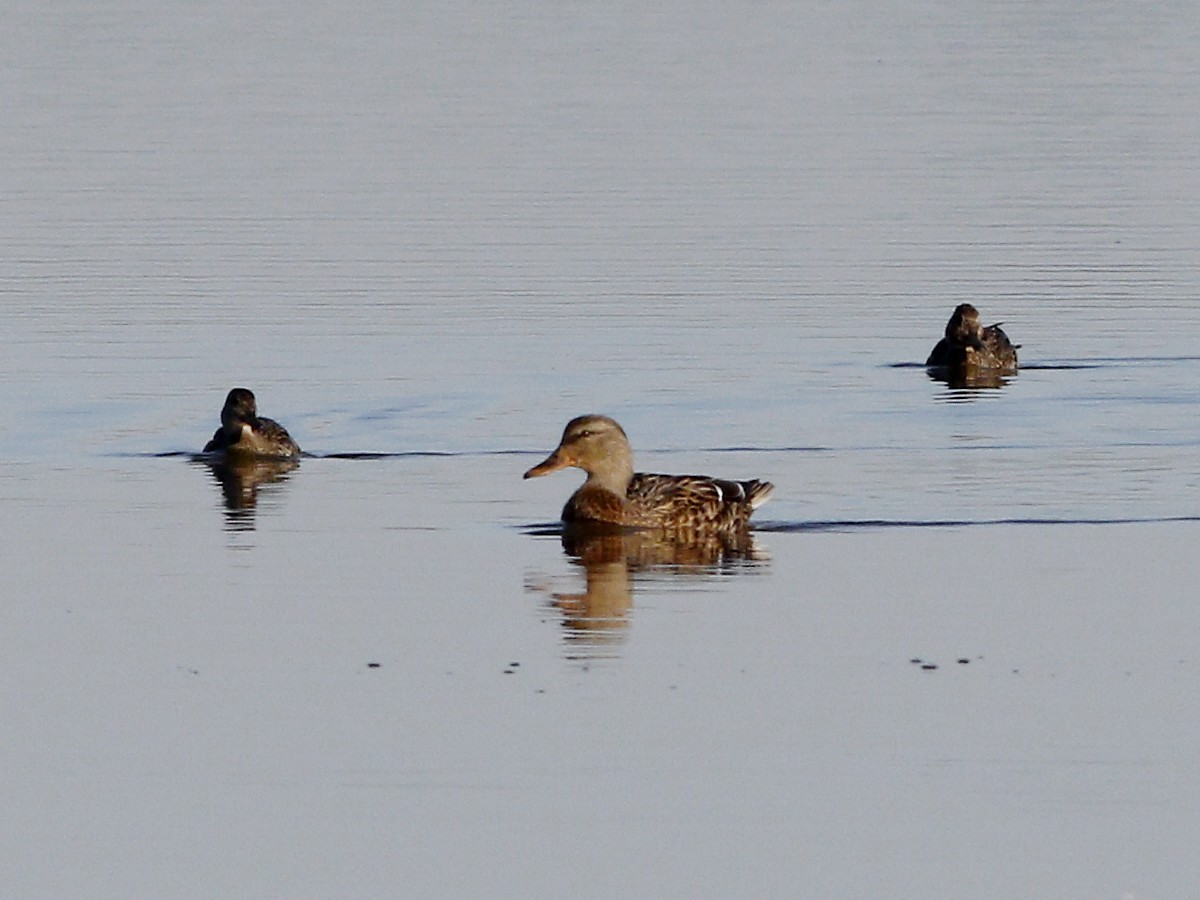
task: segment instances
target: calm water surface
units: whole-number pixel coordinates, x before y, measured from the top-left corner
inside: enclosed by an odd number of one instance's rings
[[[1200,495],[1200,58],[1200,21],[1187,4],[985,2],[579,6],[218,4],[177,10],[126,0],[112,5],[20,3],[5,17],[0,277],[7,341],[0,372],[4,624],[3,853],[8,890],[23,897],[579,896],[1190,897],[1200,876],[1192,845],[1200,822],[1196,561]],[[569,417],[606,411],[627,427],[642,469],[768,478],[778,486],[750,547],[563,546],[554,521],[578,473],[524,482],[519,475],[554,446]],[[231,386],[246,384],[312,455],[294,469],[229,475],[195,459]],[[920,368],[956,303],[969,301],[1021,343],[1022,372],[999,388],[951,389]]]

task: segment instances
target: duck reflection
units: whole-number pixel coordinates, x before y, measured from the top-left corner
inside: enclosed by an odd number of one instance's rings
[[[296,459],[276,459],[261,457],[229,457],[219,460],[202,460],[222,489],[225,509],[226,531],[253,531],[255,527],[255,516],[260,487],[271,490],[272,486],[282,484],[299,464]]]
[[[991,369],[961,369],[945,367],[930,368],[926,371],[931,380],[946,384],[950,389],[958,391],[973,391],[997,389],[1004,387],[1012,380],[1013,374]]]
[[[585,571],[585,590],[577,593],[551,592],[549,605],[561,613],[565,643],[574,649],[572,658],[588,660],[613,655],[612,648],[623,640],[628,628],[636,581],[650,575],[705,577],[733,572],[740,568],[765,562],[770,556],[757,546],[749,530],[707,535],[688,541],[673,539],[659,531],[567,526],[562,533],[562,547],[573,563]]]

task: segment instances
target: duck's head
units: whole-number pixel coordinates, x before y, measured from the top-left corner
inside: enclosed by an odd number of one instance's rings
[[[978,309],[967,302],[957,307],[948,322],[945,331],[946,338],[952,342],[965,345],[974,345],[980,342],[981,329]]]
[[[568,467],[576,467],[585,471],[591,479],[596,479],[615,490],[624,491],[633,475],[632,451],[624,431],[615,420],[603,415],[584,415],[572,419],[565,428],[559,445],[546,459],[526,472],[524,478],[538,477]]]
[[[243,426],[257,427],[259,423],[257,412],[255,395],[249,390],[244,388],[234,388],[228,393],[221,415],[222,427],[228,431],[240,432]]]

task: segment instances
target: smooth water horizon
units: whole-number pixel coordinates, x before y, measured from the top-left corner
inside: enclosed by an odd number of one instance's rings
[[[1192,691],[1200,682],[1194,550],[1200,519],[1200,57],[1200,19],[1182,2],[702,5],[233,4],[170,8],[128,0],[102,6],[20,2],[5,16],[0,284],[7,340],[0,372],[4,614],[3,860],[6,892],[19,897],[597,897],[1190,898],[1200,877],[1190,840],[1200,824]],[[639,470],[767,479],[777,486],[746,544],[573,540],[557,523],[580,472],[522,481],[575,414],[611,414],[628,431]],[[955,306],[968,301],[1020,345],[1020,372],[991,386],[948,386],[922,365]],[[227,467],[199,455],[233,386],[246,386],[307,452],[296,463]]]

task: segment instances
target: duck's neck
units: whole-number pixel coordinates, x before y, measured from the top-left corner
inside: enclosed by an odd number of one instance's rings
[[[604,489],[624,498],[634,473],[633,468],[632,453],[626,450],[611,453],[597,465],[593,465],[589,471],[585,487]]]

